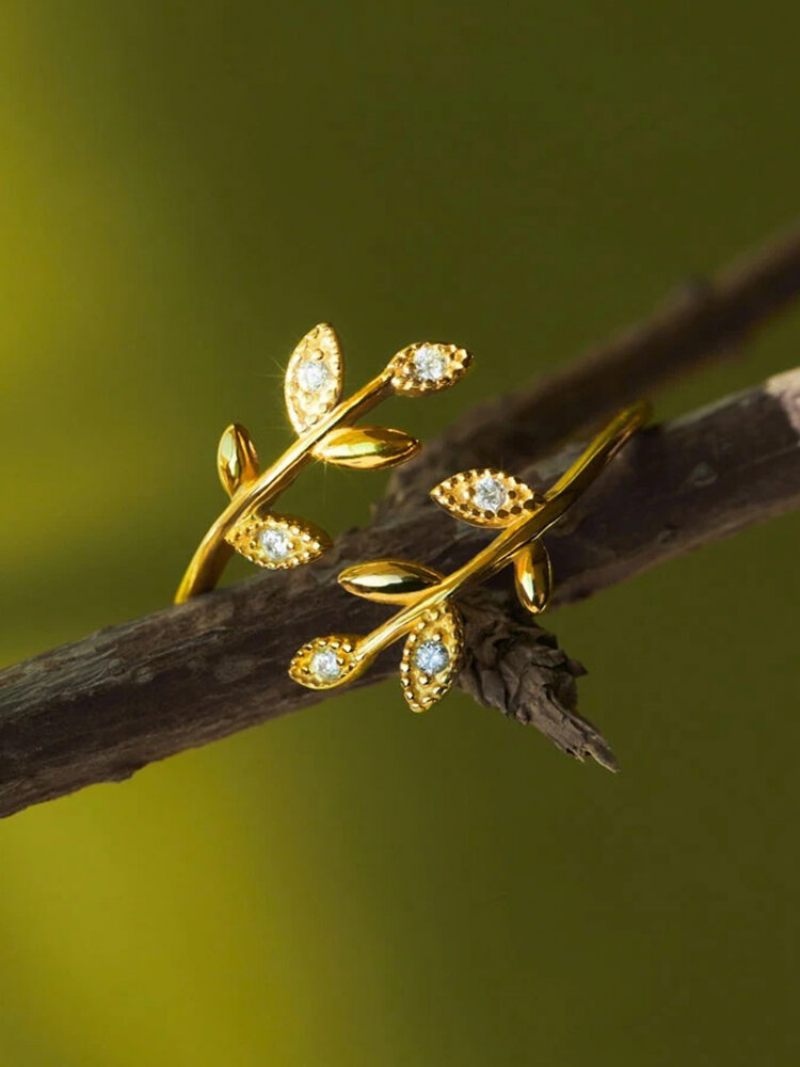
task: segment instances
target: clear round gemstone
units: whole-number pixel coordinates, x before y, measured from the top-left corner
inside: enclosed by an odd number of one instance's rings
[[[302,389],[307,392],[316,392],[324,386],[328,380],[329,374],[327,367],[323,362],[316,360],[309,359],[302,362],[299,366],[297,372],[297,379]]]
[[[424,345],[415,352],[413,359],[416,375],[420,379],[426,381],[438,381],[444,377],[447,365],[445,357],[433,346]]]
[[[265,529],[259,536],[259,543],[262,550],[269,559],[276,562],[286,559],[292,551],[292,541],[287,532],[279,529]]]
[[[473,493],[473,500],[477,507],[485,511],[498,512],[508,500],[508,494],[502,482],[492,476],[485,476],[478,481]]]
[[[329,649],[324,649],[314,653],[310,662],[310,671],[321,681],[333,681],[339,677],[342,669],[338,661],[335,653]]]
[[[441,640],[437,639],[429,639],[420,643],[415,654],[415,664],[426,673],[432,675],[439,673],[447,667],[450,657],[448,652]]]

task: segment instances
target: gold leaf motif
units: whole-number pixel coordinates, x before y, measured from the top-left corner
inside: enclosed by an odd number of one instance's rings
[[[403,431],[385,427],[368,427],[343,427],[331,430],[312,451],[317,458],[339,466],[355,469],[383,469],[400,464],[415,454],[420,446],[418,441]]]
[[[524,483],[502,471],[491,469],[478,469],[460,473],[442,482],[431,491],[430,495],[439,505],[455,516],[477,526],[498,528],[511,525],[536,504],[536,494]]]
[[[419,342],[407,346],[395,354],[386,369],[392,374],[392,385],[396,393],[408,396],[418,396],[448,388],[460,380],[466,372],[472,361],[471,353],[455,345],[426,342]]]
[[[426,611],[406,640],[400,670],[404,696],[411,709],[416,712],[426,711],[446,693],[459,673],[463,662],[463,626],[459,610],[449,605]]]
[[[370,664],[373,657],[361,659],[358,655],[357,650],[359,639],[357,635],[333,635],[314,639],[301,647],[290,662],[289,675],[296,682],[308,688],[320,690],[333,688],[360,675]]]
[[[549,554],[544,544],[538,540],[518,551],[514,558],[515,587],[519,601],[531,614],[538,614],[544,610],[549,600],[552,587],[552,569]]]
[[[332,326],[323,323],[316,326],[299,342],[290,358],[285,375],[284,390],[288,415],[296,432],[300,434],[314,425],[337,405],[341,396],[343,380],[343,359],[338,338]]]
[[[419,593],[438,583],[443,577],[438,571],[414,562],[387,559],[354,565],[343,570],[338,577],[339,584],[349,593],[374,602],[398,605],[406,605]]]
[[[313,561],[331,546],[331,541],[327,534],[320,529],[290,516],[269,513],[264,515],[250,515],[241,520],[226,536],[228,543],[243,556],[259,566],[273,570],[289,569]]]
[[[256,478],[259,472],[259,463],[255,447],[247,430],[239,424],[232,424],[222,433],[217,452],[217,468],[221,483],[228,495],[233,496],[238,489]]]

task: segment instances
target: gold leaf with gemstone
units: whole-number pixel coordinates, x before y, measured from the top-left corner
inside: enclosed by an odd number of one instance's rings
[[[526,484],[502,471],[486,468],[463,472],[449,478],[435,487],[429,494],[439,505],[455,516],[477,526],[499,528],[508,526],[515,522],[536,503],[536,494]]]
[[[245,517],[231,529],[226,539],[235,550],[252,562],[262,567],[273,570],[289,569],[313,561],[329,548],[332,542],[327,534],[319,528],[291,516],[269,513],[262,515],[256,514]]]
[[[414,562],[386,559],[354,565],[343,570],[338,577],[339,584],[348,592],[374,602],[398,605],[408,604],[416,595],[441,581],[443,575],[434,569]]]
[[[386,427],[367,426],[363,427],[342,427],[331,430],[313,449],[314,457],[339,466],[355,469],[367,469],[376,470],[391,467],[406,461],[418,451],[420,446],[418,441],[403,431]]]
[[[337,405],[341,396],[343,380],[343,358],[337,335],[331,326],[323,323],[316,326],[297,345],[290,358],[284,380],[284,391],[288,415],[296,432],[302,433],[314,425]]]
[[[395,354],[386,369],[392,374],[392,385],[396,393],[408,396],[418,396],[448,388],[460,380],[466,372],[472,360],[470,353],[456,345],[427,342],[419,342],[407,346]]]
[[[300,648],[291,661],[289,668],[289,674],[293,680],[309,688],[319,690],[333,688],[345,681],[352,680],[364,671],[372,660],[367,658],[362,660],[357,653],[359,639],[358,635],[333,635],[314,639]]]
[[[425,612],[406,639],[400,669],[401,683],[405,699],[413,712],[424,712],[445,695],[462,668],[464,643],[462,618],[458,609],[449,604]]]

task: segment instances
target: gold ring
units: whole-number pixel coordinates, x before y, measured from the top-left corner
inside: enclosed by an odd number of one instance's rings
[[[381,469],[403,463],[419,449],[419,442],[405,432],[384,427],[352,427],[356,420],[389,395],[420,396],[439,391],[459,381],[472,361],[469,353],[455,345],[426,342],[410,344],[395,354],[384,371],[347,399],[341,400],[345,364],[337,334],[329,324],[319,324],[301,340],[290,357],[284,380],[285,400],[290,421],[298,435],[293,444],[267,469],[261,472],[256,451],[247,429],[235,423],[225,430],[218,445],[217,466],[222,485],[230,497],[229,505],[211,526],[195,552],[174,598],[177,604],[214,588],[234,550],[258,565],[270,569],[286,569],[313,561],[329,547],[332,541],[324,531],[298,518],[271,512],[273,501],[294,481],[303,468],[315,459],[339,466],[361,469]]]
[[[642,401],[622,411],[604,427],[563,475],[542,495],[501,470],[474,470],[451,477],[432,490],[432,498],[454,516],[478,526],[501,529],[499,535],[465,564],[448,576],[415,562],[385,559],[349,567],[339,574],[339,583],[350,593],[374,601],[401,606],[400,612],[366,636],[343,634],[317,638],[304,645],[293,658],[288,672],[297,683],[315,690],[331,689],[360,677],[383,650],[402,637],[407,637],[400,668],[402,689],[412,711],[426,711],[448,691],[463,665],[464,644],[462,616],[453,599],[465,590],[491,578],[509,564],[514,564],[516,592],[522,605],[535,615],[545,609],[553,588],[549,555],[540,538],[558,521],[649,417],[650,406]]]

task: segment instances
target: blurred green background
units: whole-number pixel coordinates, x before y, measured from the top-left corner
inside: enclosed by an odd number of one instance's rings
[[[476,371],[453,393],[403,407],[402,426],[428,437],[470,404],[553,366],[795,217],[800,205],[796,4],[535,2],[476,5],[411,0],[403,4],[5,2],[0,10],[0,173],[3,547],[2,661],[10,662],[166,604],[199,535],[223,502],[213,466],[217,435],[232,418],[249,425],[265,457],[287,444],[280,370],[297,338],[323,318],[339,327],[354,387],[403,344],[426,336],[457,341],[477,353]],[[565,646],[592,669],[581,685],[582,709],[607,732],[624,766],[619,777],[562,758],[539,737],[454,695],[427,717],[407,714],[396,683],[354,694],[145,770],[127,784],[96,787],[0,824],[0,1063],[5,1067],[305,1067],[553,1066],[797,1064],[798,806],[797,516],[752,531],[550,617]],[[662,398],[661,414],[685,409],[799,362],[800,313],[786,318],[738,358]],[[310,471],[293,495],[303,513],[335,531],[364,519],[382,476]]]

